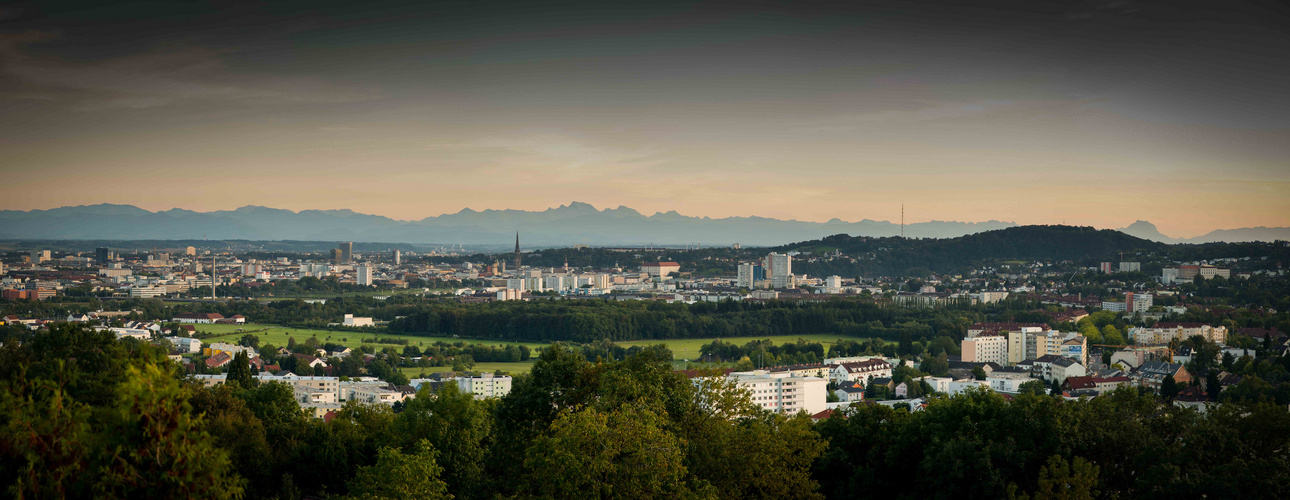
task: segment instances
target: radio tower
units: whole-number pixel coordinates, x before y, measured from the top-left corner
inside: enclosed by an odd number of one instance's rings
[[[901,212],[901,233],[900,233],[902,240],[904,237],[904,207],[902,203]]]

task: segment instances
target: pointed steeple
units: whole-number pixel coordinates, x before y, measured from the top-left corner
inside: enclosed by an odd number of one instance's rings
[[[517,230],[516,236],[516,240],[514,254],[514,258],[515,268],[518,272],[521,266],[521,253],[519,241],[519,234]]]

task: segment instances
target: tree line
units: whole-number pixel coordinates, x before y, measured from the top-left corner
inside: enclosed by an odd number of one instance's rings
[[[159,349],[76,326],[61,326],[21,344],[6,341],[0,353],[0,486],[12,497],[197,498],[582,498],[847,498],[885,492],[897,497],[1028,498],[1228,497],[1283,498],[1290,494],[1290,413],[1282,406],[1256,400],[1218,404],[1201,413],[1128,388],[1094,399],[1071,400],[1028,393],[1009,399],[980,390],[952,397],[932,396],[922,411],[860,404],[815,424],[804,415],[781,416],[755,408],[743,391],[719,378],[687,379],[657,350],[645,348],[620,360],[588,361],[585,353],[559,345],[543,350],[530,373],[515,378],[511,395],[480,401],[448,384],[434,394],[426,389],[396,407],[349,403],[327,420],[310,418],[295,404],[290,387],[275,383],[258,384],[244,367],[234,368],[225,384],[210,388],[183,379]]]

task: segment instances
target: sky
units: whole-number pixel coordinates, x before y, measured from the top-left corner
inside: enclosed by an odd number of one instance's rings
[[[574,201],[712,217],[752,215],[801,220],[899,220],[902,204],[908,221],[957,220],[1124,227],[1141,218],[1173,237],[1192,237],[1216,229],[1290,224],[1290,8],[1274,2],[1210,1],[775,2],[314,2],[232,3],[22,1],[0,7],[0,211],[105,203],[205,211],[259,205],[295,210],[344,208],[401,219],[418,219],[468,208],[541,210]]]

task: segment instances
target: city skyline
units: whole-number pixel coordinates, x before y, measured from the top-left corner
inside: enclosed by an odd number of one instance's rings
[[[1270,2],[1117,2],[1066,4],[1002,1],[973,5],[871,1],[862,6],[750,4],[546,5],[516,4],[413,6],[400,3],[198,6],[121,3],[86,9],[22,3],[0,9],[0,111],[13,118],[0,124],[0,209],[25,210],[104,203],[209,211],[253,205],[295,210],[344,209],[407,221],[470,209],[542,210],[576,200],[595,205],[719,218],[754,216],[811,221],[874,219],[896,222],[905,203],[907,220],[1001,221],[1119,228],[1144,219],[1172,237],[1194,237],[1215,229],[1290,225],[1290,42],[1286,7]]]

